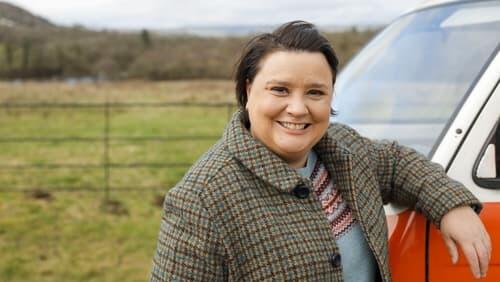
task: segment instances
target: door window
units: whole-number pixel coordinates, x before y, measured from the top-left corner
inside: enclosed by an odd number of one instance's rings
[[[496,124],[489,136],[488,141],[484,146],[475,164],[474,171],[473,179],[475,183],[482,187],[487,188],[496,189],[500,189],[500,125],[499,127],[500,119]]]

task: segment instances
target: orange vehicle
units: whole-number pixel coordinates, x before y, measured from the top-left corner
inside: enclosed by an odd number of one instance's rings
[[[483,281],[500,281],[500,83],[500,1],[440,1],[419,8],[400,17],[377,35],[341,72],[337,80],[333,107],[340,110],[335,120],[351,125],[364,135],[377,139],[392,139],[416,149],[444,167],[450,177],[463,183],[483,203],[484,208],[480,215],[491,237],[493,251],[487,276]],[[476,281],[472,275],[465,257],[461,252],[458,264],[453,264],[439,231],[420,214],[406,207],[387,205],[385,209],[388,221],[391,268],[394,280],[407,282]]]

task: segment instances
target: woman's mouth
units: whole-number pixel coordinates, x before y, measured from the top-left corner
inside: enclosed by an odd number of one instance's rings
[[[284,127],[288,129],[295,130],[302,130],[306,128],[311,124],[307,123],[294,123],[282,121],[278,121],[279,124]]]

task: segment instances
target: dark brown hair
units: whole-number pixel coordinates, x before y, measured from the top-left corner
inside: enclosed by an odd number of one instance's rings
[[[297,51],[320,52],[324,55],[331,69],[333,84],[335,84],[338,64],[338,60],[333,48],[328,40],[318,32],[317,28],[313,24],[303,21],[294,21],[283,24],[271,33],[266,33],[255,36],[246,45],[236,66],[234,79],[236,83],[235,89],[237,101],[240,109],[244,110],[243,122],[249,128],[249,122],[248,115],[245,109],[248,98],[246,90],[247,82],[252,83],[259,69],[259,64],[264,57],[273,52],[282,50]],[[336,113],[332,110],[331,115]]]

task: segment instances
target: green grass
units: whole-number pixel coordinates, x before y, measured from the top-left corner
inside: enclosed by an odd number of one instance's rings
[[[115,189],[109,192],[109,201],[105,203],[105,181],[103,168],[62,168],[54,169],[26,167],[22,169],[0,168],[0,190],[11,189],[18,192],[0,192],[0,281],[143,281],[147,279],[156,244],[161,212],[161,198],[182,176],[189,167],[112,167],[109,171],[109,185]],[[189,136],[220,136],[228,118],[228,110],[224,108],[172,107],[131,108],[112,109],[110,119],[109,162],[121,165],[139,163],[192,163],[217,140],[213,139],[172,141],[158,140],[137,141],[115,140],[114,137]],[[0,103],[77,102],[93,103],[108,100],[116,102],[232,102],[232,83],[227,81],[183,81],[150,83],[132,82],[79,85],[69,85],[61,83],[0,83]],[[71,109],[54,109],[0,108],[0,138],[92,137],[100,139],[104,137],[104,115],[102,109],[87,108]],[[0,166],[60,164],[83,164],[100,165],[105,161],[103,140],[90,142],[0,142]],[[80,190],[88,187],[95,187],[96,191]],[[140,187],[160,187],[157,191]],[[41,188],[30,192],[21,192],[26,189]],[[119,190],[121,186],[137,190]],[[66,188],[70,191],[59,191],[58,188]]]
[[[102,210],[102,194],[87,192],[56,193],[51,200],[34,199],[19,193],[3,193],[0,205],[0,281],[144,281],[147,277],[155,247],[160,215],[160,208],[152,203],[157,194],[153,192],[143,191],[141,192],[114,192],[113,197],[122,203],[124,212],[118,215]]]

